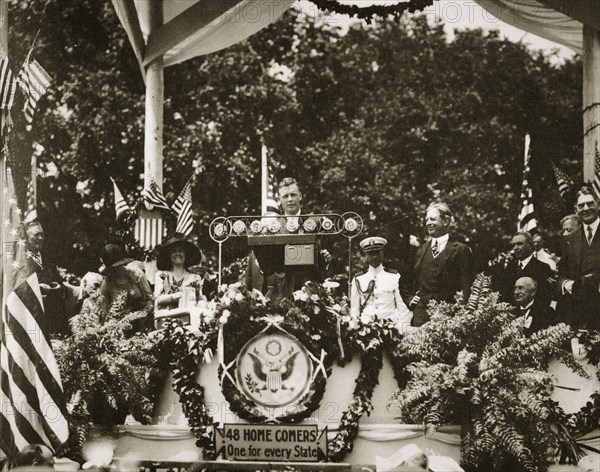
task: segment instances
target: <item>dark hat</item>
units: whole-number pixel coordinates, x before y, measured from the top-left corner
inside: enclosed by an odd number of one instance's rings
[[[364,252],[371,252],[378,251],[382,250],[387,243],[387,239],[380,237],[369,237],[364,239],[360,242],[360,246]]]
[[[172,265],[169,253],[171,247],[180,246],[185,250],[185,260],[184,264],[186,268],[200,263],[202,255],[199,249],[194,244],[187,240],[186,240],[184,235],[176,233],[164,242],[159,249],[157,260],[157,268],[160,270],[172,270]]]
[[[108,244],[104,246],[101,256],[101,260],[103,264],[99,270],[100,274],[105,275],[108,273],[111,268],[120,266],[125,265],[133,261],[133,259],[125,257],[121,248],[114,244]]]

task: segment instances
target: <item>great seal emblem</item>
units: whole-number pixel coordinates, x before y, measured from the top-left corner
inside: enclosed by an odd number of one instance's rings
[[[313,371],[313,364],[306,349],[295,337],[283,332],[263,333],[251,339],[242,349],[237,357],[236,382],[239,390],[257,404],[270,408],[290,405],[302,398],[310,390]]]

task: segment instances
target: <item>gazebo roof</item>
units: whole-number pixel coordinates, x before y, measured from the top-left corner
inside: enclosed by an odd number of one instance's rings
[[[173,65],[195,57],[208,54],[228,47],[249,37],[276,20],[293,4],[295,0],[170,0],[159,2],[152,0],[113,0],[113,4],[119,18],[127,34],[142,68],[146,66],[159,57],[163,57],[165,66]],[[163,25],[151,32],[148,20],[150,14],[149,9],[162,6]]]

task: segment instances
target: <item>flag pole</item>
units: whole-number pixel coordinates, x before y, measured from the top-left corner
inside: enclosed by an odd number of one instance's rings
[[[0,59],[8,58],[8,0],[0,0]],[[6,172],[6,158],[3,146],[0,146],[2,148],[0,151],[0,180],[2,187],[2,191],[0,191],[0,215],[4,216],[5,197],[4,191],[7,187]],[[5,255],[4,244],[4,232],[2,228],[0,231],[0,245],[2,257],[0,264],[0,296],[2,300],[2,314],[4,311],[4,259]],[[4,129],[0,129],[0,137],[3,142],[5,138],[4,133]],[[0,111],[3,114],[8,113],[9,109]],[[5,124],[4,115],[0,123]],[[0,333],[1,331],[1,322],[0,324]]]
[[[530,134],[528,133],[526,133],[525,138],[524,157],[524,165],[527,166],[529,158],[530,142]]]
[[[268,190],[268,164],[267,160],[268,158],[266,145],[262,144],[261,153],[261,206],[260,210],[263,215],[266,211],[267,206]]]

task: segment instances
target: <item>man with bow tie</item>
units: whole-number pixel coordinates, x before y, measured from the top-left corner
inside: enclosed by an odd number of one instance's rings
[[[497,276],[496,285],[505,302],[512,302],[515,283],[520,277],[529,277],[535,280],[539,288],[537,296],[550,304],[551,294],[551,284],[550,282],[553,278],[553,272],[549,265],[537,259],[534,254],[533,238],[528,232],[518,232],[513,237],[511,243],[513,248],[514,260],[510,262],[504,270]]]
[[[515,282],[514,289],[514,298],[518,308],[518,313],[523,322],[524,328],[524,333],[528,336],[536,332],[558,323],[554,310],[545,302],[537,298],[538,284],[532,277],[521,277]]]
[[[448,206],[444,203],[433,203],[428,207],[425,220],[427,232],[432,239],[420,246],[416,254],[415,275],[415,293],[409,305],[413,310],[412,326],[421,326],[429,320],[427,306],[430,300],[453,302],[457,292],[461,292],[465,304],[468,299],[473,278],[472,271],[472,254],[471,249],[451,236],[449,230],[452,219],[452,214]]]
[[[585,186],[578,191],[575,209],[582,221],[582,226],[564,238],[563,243],[562,259],[559,263],[559,287],[561,295],[561,305],[568,307],[567,312],[571,326],[576,329],[600,329],[600,219],[599,215],[600,205],[598,198],[591,187]]]
[[[360,246],[366,255],[369,266],[367,270],[356,275],[353,279],[351,289],[351,316],[364,322],[368,322],[375,319],[390,320],[394,323],[399,332],[403,333],[410,329],[412,314],[404,302],[400,294],[399,287],[400,275],[394,270],[384,268],[382,264],[383,256],[383,249],[388,241],[381,237],[370,237],[361,241]]]

